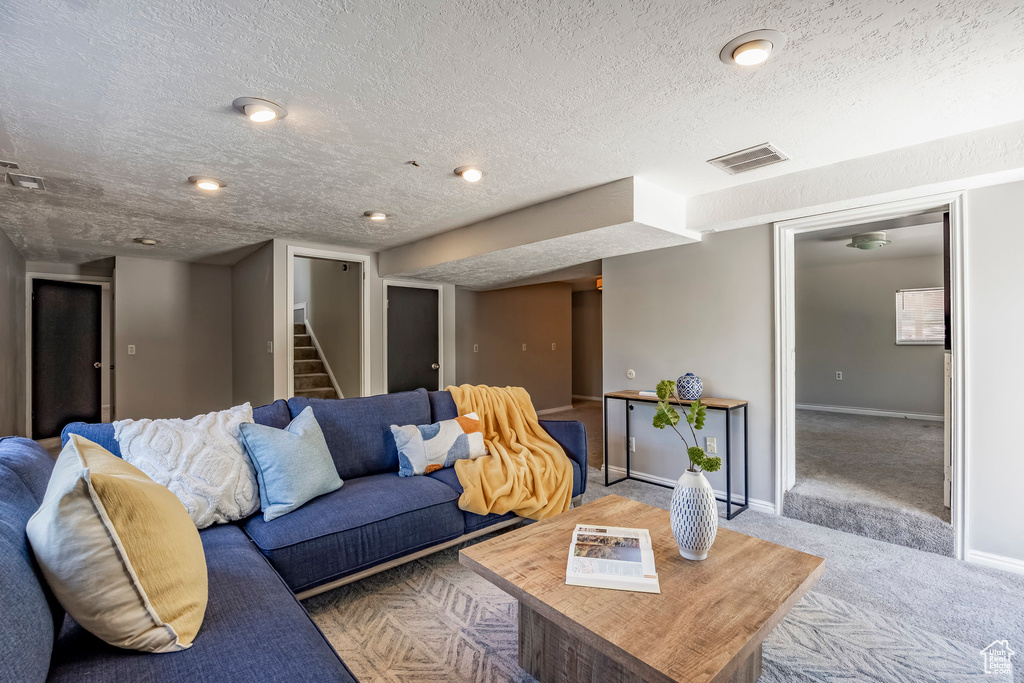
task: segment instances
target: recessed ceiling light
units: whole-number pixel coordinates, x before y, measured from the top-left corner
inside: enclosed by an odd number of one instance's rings
[[[455,174],[461,177],[468,182],[474,183],[480,180],[483,174],[481,170],[473,166],[461,166],[454,170]]]
[[[139,244],[147,246],[154,246],[160,243],[160,240],[155,239],[151,238],[147,238],[137,237],[133,241]]]
[[[233,107],[254,122],[261,123],[283,118],[287,115],[287,111],[280,105],[271,101],[260,98],[248,97],[240,97],[233,100]]]
[[[387,218],[387,214],[383,212],[377,211],[366,211],[363,215],[371,220],[376,221],[383,221]]]
[[[206,191],[215,191],[227,186],[224,182],[214,178],[206,176],[190,176],[188,179],[190,183],[194,184],[200,189]]]
[[[727,43],[720,52],[720,60],[729,65],[754,66],[764,63],[773,52],[781,49],[786,44],[786,37],[781,32],[768,29],[762,29],[755,31],[749,32],[735,38]]]

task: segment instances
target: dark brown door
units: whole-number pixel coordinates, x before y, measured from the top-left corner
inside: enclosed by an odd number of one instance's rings
[[[65,424],[75,421],[99,422],[101,418],[101,286],[95,285],[34,279],[32,293],[32,438],[43,439],[59,436]]]
[[[422,388],[436,391],[439,387],[440,351],[439,346],[439,290],[389,285],[387,289],[388,304],[387,309],[387,371],[388,393]]]

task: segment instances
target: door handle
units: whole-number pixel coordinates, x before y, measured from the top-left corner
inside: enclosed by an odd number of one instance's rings
[[[440,368],[439,364],[435,362],[431,365],[431,369],[433,370],[437,370]]]
[[[99,369],[102,367],[102,363],[100,362],[94,362],[93,365],[94,368]]]

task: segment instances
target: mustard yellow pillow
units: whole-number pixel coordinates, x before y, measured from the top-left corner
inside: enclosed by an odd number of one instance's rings
[[[207,604],[207,570],[200,536],[186,509],[171,491],[155,482],[135,467],[88,440],[73,434],[58,458],[41,506],[28,522],[26,534],[46,580],[63,607],[81,626],[115,647],[152,652],[173,652],[190,647],[200,628]]]

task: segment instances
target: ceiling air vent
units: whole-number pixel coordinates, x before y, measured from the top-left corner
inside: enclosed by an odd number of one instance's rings
[[[753,170],[784,161],[788,159],[785,155],[768,143],[764,143],[753,147],[715,158],[708,161],[712,165],[725,171],[730,174],[737,174]]]
[[[17,188],[27,189],[39,191],[44,191],[45,189],[43,178],[20,173],[8,172],[6,176],[9,184]]]

